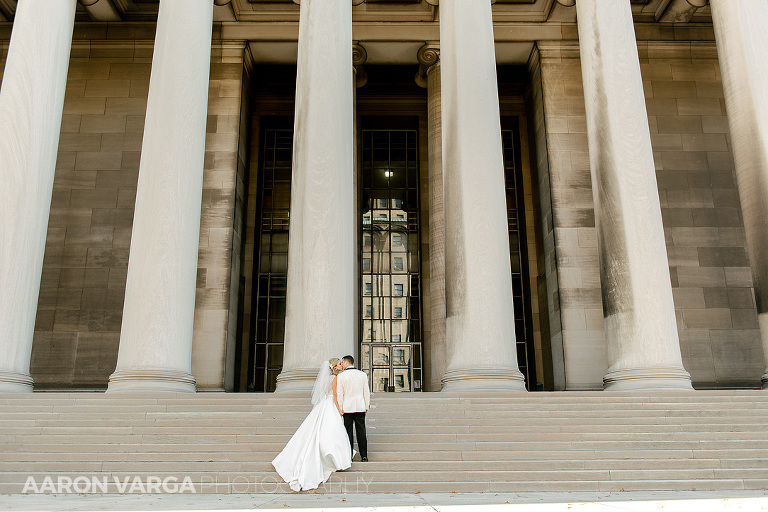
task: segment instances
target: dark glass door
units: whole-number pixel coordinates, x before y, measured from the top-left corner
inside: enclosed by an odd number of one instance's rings
[[[419,174],[416,130],[362,130],[362,171],[360,290],[361,319],[360,340],[361,369],[368,374],[372,392],[391,392],[418,391],[422,389],[422,346],[420,277],[418,184]]]
[[[502,134],[509,240],[513,291],[513,300],[517,357],[519,368],[525,377],[527,388],[535,391],[537,384],[530,295],[530,287],[524,214],[525,210],[520,165],[520,147],[518,137],[517,118],[505,124]]]
[[[293,133],[293,129],[264,129],[262,135],[259,172],[259,192],[258,239],[254,264],[256,277],[254,281],[255,329],[251,329],[254,349],[252,386],[254,391],[275,391],[276,379],[282,368],[285,326],[288,243]]]

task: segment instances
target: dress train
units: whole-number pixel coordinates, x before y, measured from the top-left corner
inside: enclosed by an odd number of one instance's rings
[[[332,394],[329,394],[313,408],[282,451],[272,462],[277,472],[289,485],[292,490],[297,491],[314,489],[327,480],[333,472],[350,468],[353,454],[350,448],[348,436],[341,417],[335,405]]]

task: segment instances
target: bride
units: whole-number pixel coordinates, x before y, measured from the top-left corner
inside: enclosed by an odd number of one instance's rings
[[[272,462],[277,472],[289,485],[292,490],[297,491],[315,489],[329,478],[332,472],[349,468],[351,464],[352,453],[336,395],[336,375],[343,369],[340,360],[333,358],[321,366],[312,394],[312,402],[313,408],[282,451]]]

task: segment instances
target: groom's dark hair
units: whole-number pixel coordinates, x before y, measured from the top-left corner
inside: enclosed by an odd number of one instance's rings
[[[350,365],[354,365],[354,357],[350,355],[347,355],[342,358],[342,361],[345,361],[349,362]]]

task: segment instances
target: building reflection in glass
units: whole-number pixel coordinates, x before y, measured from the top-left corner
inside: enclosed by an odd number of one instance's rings
[[[419,228],[417,132],[413,130],[363,130],[362,142],[363,146],[361,224],[362,229],[361,258],[361,367],[369,375],[372,391],[407,391],[420,390],[422,386]]]

